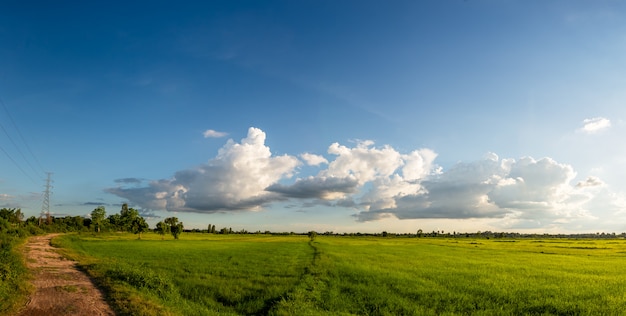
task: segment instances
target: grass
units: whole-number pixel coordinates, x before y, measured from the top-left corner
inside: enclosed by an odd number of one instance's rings
[[[617,315],[626,310],[626,240],[571,240],[553,239],[535,240],[447,238],[396,238],[319,236],[312,242],[302,236],[184,234],[181,240],[160,240],[160,236],[148,233],[139,241],[134,235],[114,234],[94,237],[67,235],[56,239],[55,243],[67,249],[107,290],[110,299],[120,314],[147,315],[229,315],[464,315]]]
[[[151,314],[148,310],[134,310],[138,306],[143,306],[146,301],[158,308],[153,314],[161,314],[162,310],[181,315],[240,314],[262,314],[279,301],[284,293],[295,286],[310,260],[312,252],[304,237],[275,237],[261,235],[257,237],[244,236],[239,238],[207,235],[191,240],[160,240],[160,236],[148,234],[141,240],[135,240],[133,236],[116,234],[97,238],[80,238],[75,235],[59,238],[54,242],[62,247],[73,248],[73,257],[81,261],[86,269],[111,293],[110,298],[121,314]],[[127,301],[130,296],[135,301]]]
[[[27,296],[31,288],[28,282],[29,276],[23,257],[21,253],[25,251],[24,248],[25,238],[20,238],[4,234],[0,234],[0,314],[5,314],[7,315],[15,313],[26,301]]]

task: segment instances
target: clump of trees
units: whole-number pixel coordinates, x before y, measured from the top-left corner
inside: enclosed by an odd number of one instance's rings
[[[100,206],[94,209],[91,213],[91,221],[90,225],[93,231],[98,233],[102,231],[116,231],[131,232],[138,235],[138,239],[141,239],[141,234],[149,230],[149,226],[143,217],[139,215],[139,211],[133,208],[129,208],[128,204],[124,203],[119,214],[113,214],[107,217],[106,216],[106,211],[104,206]]]
[[[161,235],[163,240],[166,233],[171,233],[175,239],[178,239],[180,234],[183,232],[184,227],[183,223],[179,221],[177,217],[169,217],[164,220],[158,223],[157,223],[155,231]]]

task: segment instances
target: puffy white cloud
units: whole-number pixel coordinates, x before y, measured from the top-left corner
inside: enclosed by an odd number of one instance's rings
[[[572,186],[572,182],[576,174],[570,165],[559,163],[550,158],[534,159],[530,157],[523,157],[518,160],[508,159],[499,160],[494,153],[482,160],[470,163],[458,163],[448,170],[437,174],[433,174],[419,182],[420,188],[410,194],[397,194],[387,203],[371,203],[371,207],[357,214],[357,219],[361,221],[377,220],[391,216],[401,219],[436,218],[502,218],[509,226],[520,225],[566,225],[594,217],[593,213],[610,208],[613,214],[625,210],[618,194],[609,194],[600,179],[591,177]]]
[[[600,186],[604,185],[604,182],[598,178],[593,176],[589,176],[588,178],[583,181],[578,182],[576,185],[577,188],[590,187]]]
[[[228,135],[228,133],[224,132],[220,132],[210,129],[209,129],[203,132],[204,139],[205,138],[219,138],[224,137]]]
[[[403,165],[402,155],[389,146],[385,146],[381,149],[372,147],[373,141],[362,141],[357,143],[357,147],[351,148],[334,143],[328,148],[328,153],[337,156],[329,165],[327,169],[321,173],[322,176],[343,178],[349,176],[355,177],[359,184],[362,185],[379,177],[387,177],[392,175],[399,167]]]
[[[207,163],[192,169],[176,172],[172,179],[153,181],[147,187],[121,188],[111,188],[106,191],[124,198],[145,208],[156,209],[165,209],[173,211],[212,212],[230,210],[257,209],[266,203],[283,198],[278,195],[264,190],[281,179],[291,177],[299,161],[294,157],[286,155],[280,156],[272,156],[270,149],[265,145],[265,134],[262,130],[250,127],[247,137],[243,138],[239,144],[230,139],[218,152],[218,155]]]
[[[595,133],[608,128],[611,127],[611,123],[609,119],[602,117],[594,117],[596,118],[591,118],[583,120],[583,126],[580,130],[583,132],[588,133]]]
[[[362,212],[357,215],[358,220],[365,221],[380,219],[391,215],[401,219],[430,218],[475,218],[504,216],[503,212],[489,202],[487,194],[494,185],[502,176],[505,172],[499,162],[488,159],[469,164],[459,163],[446,172],[435,174],[420,182],[420,189],[410,194],[398,195],[394,197],[394,202],[391,207],[381,208],[372,207],[367,211]]]
[[[356,209],[355,218],[359,221],[372,221],[387,218],[409,219],[432,218],[450,219],[489,218],[501,221],[501,225],[508,227],[560,227],[564,225],[579,225],[587,220],[596,219],[598,214],[626,216],[626,203],[621,195],[613,193],[601,179],[591,176],[574,184],[576,173],[572,167],[549,158],[535,159],[529,156],[518,159],[501,159],[494,153],[488,153],[482,160],[466,163],[457,163],[446,171],[435,164],[437,154],[429,149],[421,149],[402,154],[390,146],[376,147],[372,141],[361,141],[350,147],[333,142],[327,152],[335,158],[329,161],[322,156],[306,153],[299,155],[306,164],[316,166],[327,164],[326,168],[314,175],[290,181],[301,162],[292,155],[274,156],[265,144],[266,133],[256,128],[250,128],[246,137],[239,142],[228,140],[215,157],[195,168],[177,171],[172,178],[153,181],[141,186],[142,179],[128,178],[115,181],[121,186],[105,190],[145,209],[196,212],[215,212],[235,210],[256,210],[272,202],[289,200],[301,202],[302,208],[322,205]],[[0,201],[9,197],[0,195]]]
[[[401,156],[404,162],[404,166],[402,168],[402,175],[404,180],[411,181],[422,179],[429,175],[431,173],[434,166],[433,164],[437,154],[433,151],[429,149],[422,149],[411,152],[410,154]]]
[[[305,161],[307,165],[313,166],[317,166],[321,164],[328,164],[328,160],[322,156],[308,153],[304,153],[299,156]]]
[[[351,207],[355,206],[354,199],[356,194],[363,193],[360,199],[359,204],[366,209],[374,208],[395,207],[396,198],[419,192],[421,188],[419,182],[430,174],[434,168],[434,160],[437,155],[431,149],[424,149],[416,150],[408,154],[401,154],[390,146],[374,147],[374,142],[366,140],[357,142],[356,146],[351,148],[337,143],[332,144],[328,149],[328,153],[336,156],[326,169],[319,172],[317,176],[298,181],[291,185],[277,185],[269,188],[268,190],[282,194],[286,197],[315,198],[324,200],[347,199]]]
[[[548,210],[563,207],[563,203],[568,197],[569,192],[571,188],[569,184],[576,175],[570,165],[560,164],[549,158],[544,158],[537,161],[529,157],[525,157],[516,162],[512,163],[504,181],[499,182],[489,193],[489,198],[499,207],[505,209],[537,209]]]

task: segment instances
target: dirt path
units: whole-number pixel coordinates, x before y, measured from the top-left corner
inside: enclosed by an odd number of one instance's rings
[[[91,280],[82,272],[77,269],[75,262],[65,259],[53,249],[49,242],[55,235],[47,235],[31,237],[26,246],[27,252],[26,257],[28,267],[32,272],[35,278],[32,284],[37,288],[31,296],[28,303],[19,315],[30,316],[43,315],[47,316],[58,315],[115,315],[111,308],[105,303],[102,293],[96,288]]]

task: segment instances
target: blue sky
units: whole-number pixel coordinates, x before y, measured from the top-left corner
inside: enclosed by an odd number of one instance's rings
[[[205,228],[207,224],[250,230],[364,232],[424,230],[562,232],[626,232],[626,73],[626,4],[616,1],[281,1],[141,2],[96,4],[80,2],[31,3],[10,1],[0,4],[0,125],[0,207],[21,207],[27,216],[40,214],[45,171],[53,172],[52,213],[59,215],[86,215],[98,205],[105,205],[108,214],[119,212],[121,202],[141,210],[152,225],[164,217],[177,216],[189,228]]]

